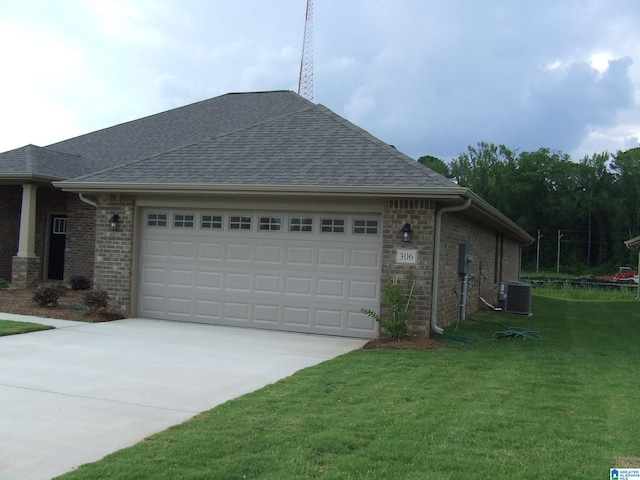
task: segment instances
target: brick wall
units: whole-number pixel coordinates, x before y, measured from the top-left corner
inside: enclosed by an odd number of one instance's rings
[[[135,199],[132,195],[118,194],[106,194],[99,197],[96,212],[95,249],[96,260],[94,274],[94,285],[107,291],[110,297],[110,308],[126,315],[130,313],[131,299],[134,219],[135,205]],[[120,216],[117,232],[110,230],[110,218],[115,212]]]
[[[459,316],[462,275],[458,273],[459,244],[464,243],[469,244],[469,253],[473,258],[470,268],[467,296],[467,313],[471,313],[483,307],[480,297],[488,301],[497,303],[498,282],[518,279],[520,270],[520,245],[516,242],[475,220],[466,212],[450,212],[442,216],[437,313],[437,324],[442,327],[455,323]],[[416,280],[416,288],[414,293],[412,327],[413,333],[420,335],[429,335],[430,329],[435,223],[436,211],[443,206],[427,200],[398,199],[387,201],[383,214],[383,237],[382,288],[389,277],[394,281],[406,281],[408,274],[413,274]],[[399,249],[417,249],[417,259],[415,264],[396,263],[396,254]],[[400,230],[406,222],[410,223],[413,231],[410,244],[401,242]]]
[[[68,200],[66,248],[65,257],[65,282],[74,276],[82,276],[92,279],[94,274],[94,270],[96,230],[96,208],[89,205],[81,201],[77,194],[71,194]]]
[[[12,274],[12,259],[16,254],[18,249],[19,231],[22,191],[22,186],[0,186],[0,225],[2,228],[2,233],[0,236],[0,278],[10,281]]]

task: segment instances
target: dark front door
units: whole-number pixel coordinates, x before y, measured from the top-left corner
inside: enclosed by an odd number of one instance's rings
[[[65,246],[66,240],[66,228],[67,220],[66,215],[52,215],[51,221],[49,249],[47,279],[52,280],[63,280],[64,274]]]

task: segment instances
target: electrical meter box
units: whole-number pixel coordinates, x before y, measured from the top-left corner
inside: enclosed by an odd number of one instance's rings
[[[463,274],[469,274],[470,265],[472,257],[469,253],[469,244],[459,244],[459,260],[458,273]]]

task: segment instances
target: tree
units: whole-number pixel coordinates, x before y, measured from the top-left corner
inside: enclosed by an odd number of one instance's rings
[[[444,176],[450,178],[450,169],[448,165],[444,161],[439,158],[429,155],[421,156],[418,160],[419,163]]]

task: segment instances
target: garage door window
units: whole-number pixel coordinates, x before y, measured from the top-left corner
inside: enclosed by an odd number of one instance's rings
[[[313,224],[313,218],[290,217],[289,222],[289,232],[312,232]]]
[[[251,216],[230,216],[229,227],[232,230],[251,230]]]
[[[321,219],[321,233],[345,233],[345,219]]]
[[[201,220],[201,229],[222,229],[222,216],[210,215],[202,215]]]
[[[355,219],[353,226],[353,234],[378,234],[378,220],[363,220]]]
[[[148,226],[153,227],[166,227],[167,225],[167,215],[165,214],[158,214],[150,213],[148,216]]]
[[[282,218],[278,217],[259,217],[259,229],[262,231],[281,231],[282,225]]]
[[[189,215],[176,214],[174,217],[174,228],[194,228],[194,215]]]

